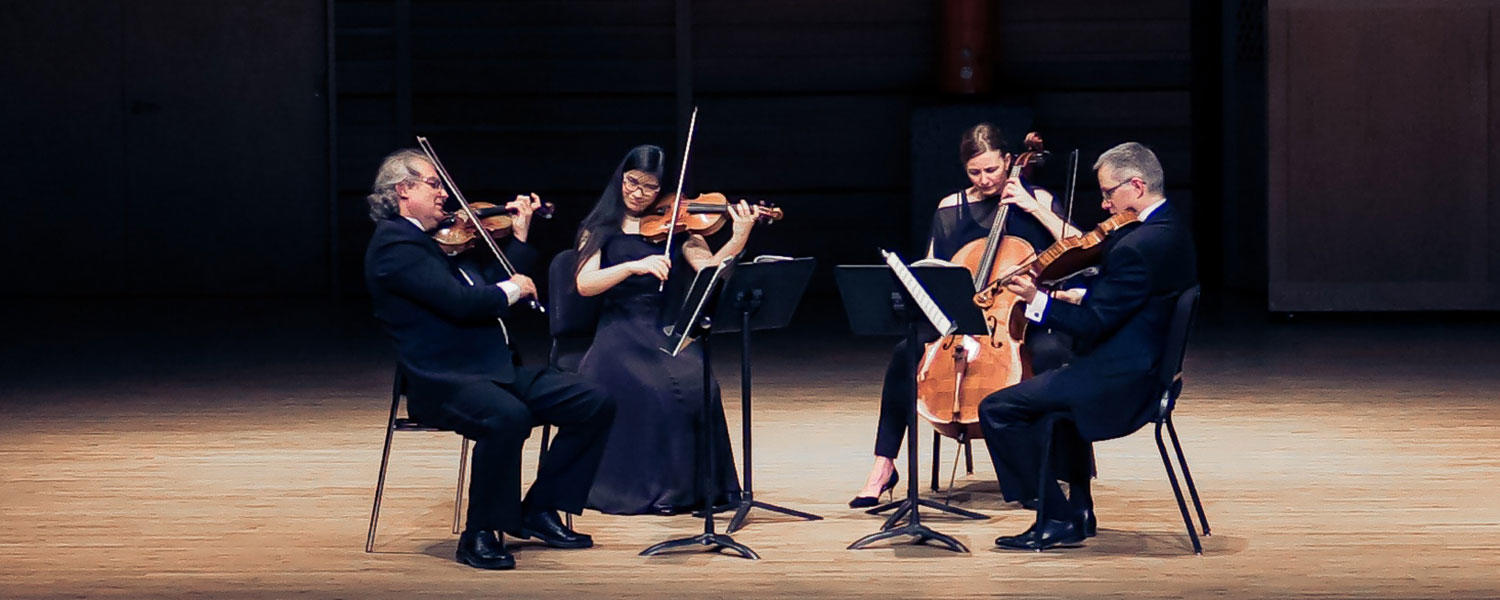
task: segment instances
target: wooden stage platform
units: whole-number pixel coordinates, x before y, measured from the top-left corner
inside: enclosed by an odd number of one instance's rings
[[[521,546],[516,572],[484,572],[454,563],[455,536],[449,532],[458,440],[453,434],[398,434],[376,553],[363,551],[387,404],[391,353],[364,317],[303,308],[289,313],[250,305],[182,321],[148,306],[109,314],[80,313],[72,330],[52,334],[10,311],[0,409],[0,597],[11,598],[814,597],[1194,597],[1492,598],[1500,595],[1500,352],[1500,323],[1482,319],[1268,321],[1265,317],[1208,319],[1189,346],[1185,399],[1176,419],[1213,528],[1202,557],[1192,554],[1148,429],[1098,446],[1097,509],[1101,532],[1083,548],[1038,554],[997,551],[992,539],[1026,529],[1030,513],[998,501],[991,468],[981,448],[974,476],[959,479],[961,506],[991,514],[989,521],[925,520],[970,545],[972,555],[900,543],[851,552],[844,547],[882,522],[845,506],[867,470],[886,341],[804,332],[769,334],[757,350],[755,484],[761,499],[825,515],[824,522],[801,522],[758,511],[736,538],[764,556],[758,561],[695,552],[647,558],[636,556],[648,544],[700,530],[692,517],[616,517],[587,513],[576,520],[600,545],[580,552]],[[715,346],[733,434],[738,445],[737,356],[729,339]],[[922,463],[928,465],[929,433],[923,426]]]

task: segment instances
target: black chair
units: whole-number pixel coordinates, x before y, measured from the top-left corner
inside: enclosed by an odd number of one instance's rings
[[[1195,553],[1202,555],[1202,546],[1187,508],[1175,470],[1170,460],[1162,435],[1162,427],[1166,427],[1205,536],[1210,535],[1210,530],[1202,504],[1192,478],[1177,434],[1171,416],[1182,390],[1182,366],[1185,355],[1188,334],[1195,316],[1200,294],[1199,286],[1195,286],[1179,294],[1169,328],[1159,367],[1160,402],[1157,414],[1154,418],[1156,443]],[[1049,450],[1043,454],[1037,493],[1037,525],[1033,530],[1034,539],[1040,540],[1040,522],[1046,501],[1045,486],[1055,475],[1051,472],[1049,463],[1055,429],[1060,423],[1072,421],[1066,414],[1060,413],[1045,417],[1042,426],[1046,432],[1045,447]]]
[[[395,372],[392,394],[392,399],[381,462],[373,504],[365,552],[372,552],[377,529],[379,515],[394,433],[398,431],[415,431],[438,432],[450,430],[422,424],[409,417],[398,417],[401,401],[405,394],[406,380],[403,369],[398,365]],[[461,436],[458,480],[455,495],[454,515],[452,526],[453,533],[459,533],[459,529],[463,499],[463,485],[465,481],[469,440]]]
[[[384,486],[388,468],[394,433],[398,431],[442,432],[451,430],[421,423],[409,417],[399,417],[401,400],[405,395],[406,376],[399,365],[394,378],[391,409],[389,415],[382,457],[373,504],[365,551],[373,552]],[[459,534],[464,502],[464,487],[467,475],[469,440],[461,436],[461,442],[452,527],[452,533]],[[550,425],[544,425],[538,461],[544,456],[550,444]],[[567,523],[571,528],[571,514]]]
[[[576,249],[567,249],[556,255],[550,263],[548,274],[549,324],[551,343],[548,359],[549,366],[560,371],[576,373],[581,359],[591,344],[597,320],[598,298],[586,298],[577,293],[575,277],[578,253]],[[543,448],[548,447],[550,427],[543,430]],[[573,525],[573,514],[565,514],[565,525],[571,529]]]
[[[577,372],[579,363],[591,344],[598,318],[598,298],[582,297],[577,291],[575,276],[578,257],[577,249],[568,249],[557,254],[550,263],[548,275],[549,326],[552,343],[548,361],[552,367],[565,372]]]

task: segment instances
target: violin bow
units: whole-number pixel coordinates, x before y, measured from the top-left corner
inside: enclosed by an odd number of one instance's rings
[[[1079,150],[1075,148],[1070,154],[1070,173],[1066,191],[1066,213],[1057,239],[1062,240],[1066,235],[1066,230],[1067,226],[1071,221],[1071,216],[1074,204],[1074,197],[1076,190],[1077,174],[1077,170],[1079,158]]]
[[[517,275],[514,267],[501,250],[489,231],[480,225],[480,220],[439,159],[428,140],[422,136],[416,136],[418,144],[441,178],[473,225],[477,236],[484,240],[485,244],[491,251],[501,266],[503,271],[509,276]],[[546,313],[545,309],[536,298],[527,298],[527,305],[539,312]]]
[[[670,261],[672,244],[682,199],[682,193],[686,170],[693,140],[698,109],[695,105],[691,114],[689,128],[687,135],[672,207],[672,216],[667,230],[668,234],[664,251],[664,257]],[[659,292],[664,291],[665,279],[659,284]]]

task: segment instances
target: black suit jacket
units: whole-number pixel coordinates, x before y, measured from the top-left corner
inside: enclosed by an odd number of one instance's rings
[[[415,400],[441,402],[463,384],[486,380],[504,384],[512,382],[515,376],[512,355],[497,320],[511,311],[505,292],[494,285],[470,286],[459,277],[455,265],[431,238],[403,217],[378,221],[365,255],[365,276],[375,315],[395,344],[400,362],[408,376],[410,397]],[[505,252],[518,272],[528,272],[539,256],[529,245],[510,239]]]
[[[1196,283],[1196,260],[1190,233],[1169,201],[1150,214],[1145,222],[1113,234],[1100,266],[1100,273],[1090,286],[1081,306],[1059,301],[1049,301],[1041,324],[1073,335],[1077,354],[1061,384],[1080,387],[1071,391],[1077,396],[1098,398],[1087,410],[1073,411],[1081,433],[1088,439],[1106,439],[1129,434],[1150,420],[1155,410],[1155,376],[1178,295]]]

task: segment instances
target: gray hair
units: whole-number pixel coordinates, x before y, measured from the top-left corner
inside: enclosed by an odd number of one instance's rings
[[[1118,145],[1101,154],[1092,167],[1096,172],[1104,166],[1109,166],[1117,177],[1124,179],[1135,177],[1145,182],[1149,194],[1164,195],[1164,173],[1160,163],[1154,152],[1145,146],[1136,142],[1127,142]]]
[[[426,155],[419,150],[407,148],[394,152],[383,159],[371,188],[372,192],[366,198],[369,205],[369,214],[371,219],[377,222],[394,217],[399,214],[398,194],[396,188],[398,184],[421,178],[421,172],[418,168],[418,162],[427,163]]]

